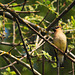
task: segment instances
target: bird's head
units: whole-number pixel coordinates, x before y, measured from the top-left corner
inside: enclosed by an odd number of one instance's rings
[[[52,29],[54,32],[62,30],[61,28],[63,27],[60,26],[55,26],[57,27],[53,27]]]

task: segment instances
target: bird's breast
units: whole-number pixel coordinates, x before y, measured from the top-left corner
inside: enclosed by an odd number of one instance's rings
[[[58,33],[54,35],[53,43],[54,41],[54,43],[57,47],[65,52],[66,48],[66,46],[67,42],[66,37],[64,33]]]

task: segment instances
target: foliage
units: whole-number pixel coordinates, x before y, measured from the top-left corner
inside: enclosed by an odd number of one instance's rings
[[[45,56],[46,59],[52,61],[52,56],[49,55],[49,53],[47,53],[44,51],[42,51],[44,56]],[[57,66],[57,64],[55,62],[51,64],[53,68],[56,68]],[[55,56],[55,60],[56,62],[56,58]]]
[[[36,25],[37,25],[43,20],[43,21],[39,26],[45,29],[46,29],[51,22],[59,16],[59,14],[74,0],[60,0],[59,9],[60,13],[57,12],[57,0],[32,0],[32,3],[31,0],[29,0],[29,1],[24,7],[24,11],[29,11],[27,12],[32,11],[32,12],[35,11],[41,11],[38,13],[28,13],[20,14],[22,13],[18,14],[18,15],[25,20],[26,20]],[[46,50],[42,51],[42,47],[43,46],[39,47],[43,42],[39,45],[39,44],[41,40],[41,38],[36,35],[38,34],[36,34],[27,27],[26,25],[20,24],[21,31],[24,38],[24,41],[28,52],[34,51],[30,54],[31,60],[32,62],[34,67],[40,72],[42,71],[41,68],[42,63],[40,63],[43,54],[46,60],[52,60],[50,61],[55,60],[53,61],[57,62],[55,55],[52,53],[54,52],[52,47],[48,44],[44,44],[46,48],[44,49]],[[12,35],[14,35],[13,32],[14,31],[13,26],[13,21],[6,18],[2,16],[0,16],[0,42],[7,42],[12,43],[13,39],[14,36],[15,38],[15,42],[13,43],[17,43],[21,42],[19,47],[18,45],[15,50],[15,47],[11,52],[11,54],[15,55],[17,58],[18,56],[21,57],[22,55],[26,55],[26,53],[24,49],[23,44],[21,41],[21,40],[18,28],[16,24],[15,25],[15,36]],[[58,25],[62,26],[63,28],[63,30],[67,37],[68,41],[68,48],[70,51],[71,49],[73,53],[75,53],[74,48],[75,50],[75,7],[73,7],[69,12],[62,17],[63,18],[59,20]],[[54,75],[56,74],[56,70],[55,70],[57,66],[57,64],[56,63],[46,62],[45,65],[46,70],[46,74],[49,75],[51,74]],[[65,62],[65,65],[70,64],[64,68],[64,74],[67,75],[68,71],[71,70],[71,62],[68,60],[66,64]],[[26,74],[24,73],[31,74],[31,72],[30,72],[23,66],[20,67],[16,65],[19,70],[21,71],[22,75]],[[2,75],[15,75],[15,72],[10,70],[9,66],[5,71],[6,72],[1,72]],[[4,51],[9,51],[11,47],[4,45],[0,45],[0,49]],[[16,11],[21,11],[21,10],[23,6],[20,6],[16,7],[12,7],[11,9],[15,10]],[[23,3],[18,1],[13,3],[9,6],[15,5]],[[29,64],[29,62],[26,57],[24,60],[23,58],[23,61]],[[48,10],[49,11],[50,11],[44,20],[42,19],[44,18]],[[4,39],[2,38],[4,33],[4,27],[5,29],[5,37]],[[4,0],[3,3],[7,3],[9,2]],[[6,64],[4,63],[3,65],[3,62],[1,66],[3,66]],[[52,36],[54,35],[50,34],[52,38],[54,37]],[[49,69],[50,73],[49,73],[47,69]],[[0,62],[0,64],[2,60],[1,58]],[[5,22],[5,26],[4,24],[3,22]],[[34,66],[36,63],[36,67]],[[37,42],[38,37],[39,39]],[[62,70],[61,75],[62,75],[62,71],[63,72]],[[42,54],[40,53],[43,52]],[[21,68],[22,70],[19,69]],[[11,1],[13,0],[9,0]],[[70,68],[68,68],[69,66]],[[1,1],[2,3],[2,0]]]
[[[1,72],[2,75],[16,75],[15,71],[11,71],[9,66],[6,70],[6,72]]]

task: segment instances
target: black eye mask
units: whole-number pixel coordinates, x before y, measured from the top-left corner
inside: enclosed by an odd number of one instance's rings
[[[60,27],[55,27],[55,29],[58,29]]]

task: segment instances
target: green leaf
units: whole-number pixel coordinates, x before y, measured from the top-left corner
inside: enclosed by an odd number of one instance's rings
[[[15,71],[13,71],[9,73],[12,75],[16,75]]]
[[[17,6],[19,7],[14,7],[12,8],[16,11],[21,11],[21,7]],[[17,3],[13,3],[12,5],[17,5]]]
[[[55,63],[50,64],[54,67],[52,68],[56,68],[57,66],[57,64]]]
[[[1,72],[2,75],[16,75],[15,71],[11,71],[9,66],[6,70],[6,72]]]
[[[50,4],[50,1],[46,1],[46,4]]]
[[[46,1],[44,0],[43,0],[44,2]]]
[[[45,56],[46,59],[48,59],[52,60],[52,56],[50,56],[47,52],[43,51],[42,51],[44,56]]]
[[[6,70],[6,71],[10,72],[10,68],[9,66]]]

